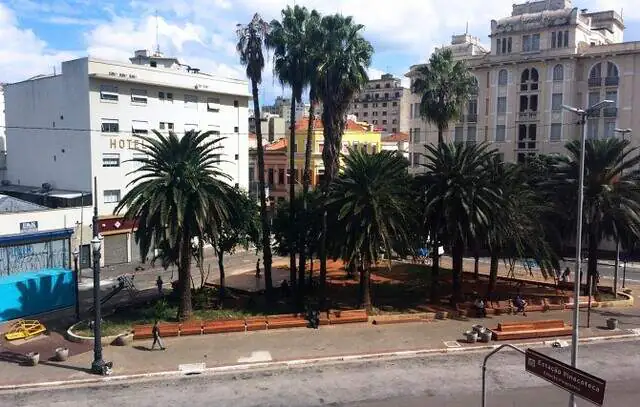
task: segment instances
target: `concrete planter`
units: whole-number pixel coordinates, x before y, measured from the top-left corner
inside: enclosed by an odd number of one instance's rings
[[[94,336],[84,336],[74,333],[74,328],[82,322],[78,322],[69,328],[66,333],[66,338],[72,342],[81,343],[93,343],[94,339]],[[102,346],[108,346],[112,344],[116,341],[118,337],[125,335],[132,335],[130,331],[126,331],[119,334],[108,336],[101,336],[101,342]]]
[[[472,328],[473,332],[476,332],[479,336],[486,332],[486,328],[484,326],[480,325],[474,325]]]
[[[614,330],[618,328],[618,325],[619,321],[615,318],[610,318],[606,320],[607,326],[607,328],[610,330]]]
[[[56,358],[56,360],[61,361],[65,361],[68,359],[69,355],[69,349],[66,347],[60,347],[55,350]]]
[[[476,343],[478,339],[478,333],[474,331],[466,331],[465,334],[465,338],[466,336],[467,343]]]
[[[485,329],[485,331],[481,333],[479,338],[480,342],[487,343],[491,341],[493,333],[490,331]]]
[[[40,356],[38,352],[30,352],[26,354],[27,357],[31,366],[35,366],[38,365]]]

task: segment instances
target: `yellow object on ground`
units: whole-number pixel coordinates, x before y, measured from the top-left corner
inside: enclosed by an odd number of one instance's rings
[[[6,340],[10,341],[20,339],[27,339],[35,336],[45,332],[47,328],[41,323],[37,320],[18,320],[5,335]]]

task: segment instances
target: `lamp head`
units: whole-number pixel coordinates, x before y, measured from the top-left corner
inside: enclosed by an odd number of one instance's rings
[[[95,237],[91,240],[91,244],[94,252],[99,252],[101,249],[101,241],[97,236],[93,236]]]

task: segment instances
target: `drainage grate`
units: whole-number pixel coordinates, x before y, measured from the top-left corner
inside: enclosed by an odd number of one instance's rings
[[[444,341],[445,346],[449,348],[460,348],[461,346],[461,344],[459,342],[455,341]]]
[[[199,374],[203,373],[206,368],[206,364],[204,363],[194,363],[190,364],[182,364],[178,366],[178,370],[183,373],[187,375],[190,375]]]

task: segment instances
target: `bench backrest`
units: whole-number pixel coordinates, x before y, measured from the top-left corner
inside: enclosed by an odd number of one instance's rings
[[[565,327],[565,324],[563,320],[545,320],[541,321],[537,321],[533,322],[535,329],[552,329],[556,328],[560,329]]]
[[[514,332],[528,330],[532,330],[534,329],[534,325],[530,323],[499,323],[498,326],[498,330],[502,332]]]

